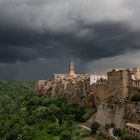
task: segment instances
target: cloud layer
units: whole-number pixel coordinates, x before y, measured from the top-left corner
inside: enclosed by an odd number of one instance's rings
[[[140,25],[138,24],[139,18],[139,10],[140,2],[137,0],[104,0],[100,1],[96,0],[82,0],[84,1],[78,0],[43,0],[19,0],[21,1],[15,0],[0,0],[0,9],[1,25],[3,25],[3,27],[10,26],[22,28],[26,29],[27,28],[31,30],[36,30],[44,32],[45,31],[60,31],[64,32],[69,31],[74,31],[73,29],[77,28],[82,24],[87,25],[91,25],[103,22],[123,22],[127,24],[132,26],[139,27]]]
[[[21,30],[9,30],[5,29],[1,30],[0,35],[0,62],[3,63],[13,63],[19,60],[23,62],[30,61],[40,58],[48,58],[50,59],[55,58],[59,58],[63,57],[70,58],[81,59],[88,62],[97,59],[115,56],[118,55],[131,51],[135,51],[135,50],[140,48],[140,42],[139,40],[140,36],[140,32],[133,32],[129,30],[124,26],[126,25],[115,23],[102,23],[100,24],[83,27],[83,29],[73,33],[50,33],[39,34],[39,33]]]
[[[120,55],[124,55],[131,52],[139,51],[140,47],[140,20],[139,16],[140,12],[140,2],[136,0],[81,0],[21,0],[0,0],[0,64],[10,64],[29,63],[35,62],[42,60],[61,60],[64,64],[64,59],[69,60],[67,59],[73,58],[83,62],[85,64],[91,63],[96,60],[105,58],[114,57]]]

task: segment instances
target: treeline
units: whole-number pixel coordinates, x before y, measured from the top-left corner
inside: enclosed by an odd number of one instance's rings
[[[86,109],[82,107],[75,105],[67,103],[63,98],[53,98],[47,99],[39,97],[34,94],[34,82],[8,81],[0,81],[0,139],[3,140],[72,140],[76,140],[81,139],[89,135],[88,131],[82,128],[79,128],[77,123],[86,121],[89,117],[93,113],[97,111],[94,109]]]

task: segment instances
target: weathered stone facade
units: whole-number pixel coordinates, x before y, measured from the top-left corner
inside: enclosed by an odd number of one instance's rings
[[[63,97],[70,102],[75,103],[73,104],[78,104],[82,106],[92,107],[95,106],[95,103],[93,94],[90,94],[89,77],[87,75],[81,76],[82,75],[78,75],[72,78],[68,77],[64,77],[66,78],[60,80],[52,78],[51,80],[42,80],[37,82],[35,87],[36,91],[40,95],[47,97],[50,97],[59,96]]]
[[[89,91],[95,93],[99,98],[102,101],[104,101],[108,99],[109,98],[110,98],[115,102],[120,101],[118,102],[123,102],[129,95],[129,89],[131,84],[132,86],[131,74],[129,69],[110,69],[107,73],[107,80],[105,80],[105,79],[100,82],[100,81],[96,83],[94,83],[91,85],[90,86],[91,90]]]
[[[111,96],[116,96],[116,99],[122,100],[127,98],[128,96],[129,91],[129,87],[131,84],[131,76],[130,71],[129,69],[125,69],[117,70],[113,69],[112,71],[108,72],[108,94]]]
[[[95,106],[95,99],[97,99],[100,101],[105,101],[109,99],[107,98],[111,98],[114,102],[120,101],[118,102],[124,102],[122,101],[126,100],[129,95],[130,89],[135,88],[134,82],[131,78],[131,73],[129,69],[113,69],[107,72],[107,80],[105,79],[101,79],[96,83],[91,84],[91,81],[90,74],[75,74],[73,77],[66,74],[54,74],[50,80],[39,80],[36,84],[36,90],[40,96],[41,95],[42,95],[46,97],[61,96],[65,97],[68,101],[82,105],[89,106],[93,106],[93,103]],[[91,102],[92,99],[92,104]]]
[[[123,128],[125,124],[124,115],[125,117],[125,106],[122,104],[119,105],[118,103],[117,105],[115,104],[101,103],[101,104],[97,106],[97,111],[96,115],[95,120],[104,126],[107,124],[109,124],[114,123],[115,125],[115,127],[119,128]]]
[[[138,103],[127,102],[118,104],[108,103],[102,102],[101,104],[97,106],[97,111],[95,119],[97,121],[103,125],[114,123],[117,128],[122,128],[124,127],[126,123],[131,123],[140,124],[140,104]]]
[[[139,66],[135,66],[131,71],[131,78],[134,80],[140,80],[140,67]]]
[[[140,138],[140,124],[130,123],[126,123],[125,127],[130,134],[136,136]]]
[[[100,80],[107,80],[107,73],[105,72],[96,72],[88,74],[90,75],[90,85],[100,82]]]
[[[135,103],[129,102],[126,104],[125,113],[125,119],[126,123],[130,122],[131,123],[135,123],[140,124],[140,103]]]
[[[140,88],[140,80],[132,80],[132,85],[130,85],[134,88]]]
[[[107,83],[104,83],[100,84],[102,83],[98,84],[97,83],[95,84],[90,85],[90,92],[97,96],[100,102],[101,101],[102,102],[107,100],[109,97],[108,91],[108,87]]]
[[[107,74],[107,78],[102,79],[98,79],[98,82],[94,83],[91,84],[91,77],[93,73],[81,74],[77,74],[69,76],[69,74],[54,74],[50,80],[39,80],[36,84],[36,90],[39,95],[42,95],[46,97],[62,96],[64,97],[69,101],[74,103],[78,103],[79,105],[88,106],[92,106],[96,104],[95,101],[104,101],[104,102],[111,98],[112,101],[117,102],[123,102],[129,97],[127,96],[131,96],[130,92],[134,90],[131,89],[139,88],[139,81],[134,80],[130,79],[132,78],[131,72],[132,73],[129,69],[122,69],[118,68],[120,69],[112,69],[108,70]],[[69,71],[72,69],[72,74],[73,72],[73,66]]]
[[[36,82],[35,89],[38,94],[47,98],[50,97],[64,97],[68,102],[80,105],[80,106],[91,107],[95,107],[96,105],[97,110],[98,110],[96,114],[95,120],[99,122],[103,125],[108,124],[115,123],[116,127],[120,128],[124,127],[125,123],[129,122],[136,123],[140,123],[140,105],[138,104],[133,103],[133,104],[127,101],[129,95],[131,98],[131,93],[135,90],[140,89],[139,84],[140,83],[135,83],[139,80],[136,80],[132,79],[132,71],[128,69],[122,69],[118,68],[120,69],[109,69],[106,74],[107,78],[98,77],[99,79],[91,84],[91,79],[90,77],[92,73],[82,74],[75,74],[70,76],[68,72],[68,74],[54,74],[50,80],[40,80]],[[73,67],[72,70],[73,72]]]

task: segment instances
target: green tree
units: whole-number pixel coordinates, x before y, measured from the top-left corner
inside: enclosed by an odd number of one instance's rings
[[[91,126],[91,132],[94,134],[96,134],[97,130],[99,129],[100,125],[98,122],[94,122]]]
[[[62,133],[60,137],[60,140],[71,140],[72,138],[71,137],[71,133],[69,131],[66,131],[62,132]]]
[[[140,100],[140,93],[135,94],[134,96],[132,96],[131,100],[134,101],[139,102]]]
[[[123,132],[120,128],[115,128],[113,131],[114,135],[117,136],[122,137],[124,133]]]

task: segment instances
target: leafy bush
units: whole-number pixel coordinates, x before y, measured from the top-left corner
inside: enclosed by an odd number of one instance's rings
[[[65,115],[66,113],[68,117],[69,115],[72,116],[70,115],[74,116],[75,121],[81,122],[85,121],[84,120],[82,117],[85,112],[85,108],[81,107],[77,106],[79,105],[71,104],[66,104],[63,106],[63,110],[62,110]]]
[[[39,96],[34,96],[28,101],[28,105],[31,106],[37,106],[42,104],[42,102],[41,98],[37,97]]]
[[[105,127],[106,131],[107,130],[112,127],[111,126],[110,124],[106,124]]]
[[[50,125],[46,127],[48,127],[47,130],[48,134],[50,134],[54,136],[58,136],[60,134],[62,130],[61,131],[61,127],[56,124],[48,124]]]
[[[136,137],[137,136],[133,136],[129,134],[124,134],[121,138],[121,140],[140,140],[140,138]]]
[[[114,135],[118,137],[120,137],[121,140],[140,140],[140,138],[139,138],[135,136],[130,135],[128,131],[126,129],[122,129],[116,128],[113,130]]]
[[[71,140],[71,133],[68,131],[64,131],[61,135],[60,140]]]
[[[112,139],[108,134],[104,132],[100,132],[96,137],[96,140],[112,140]]]
[[[96,114],[96,108],[89,108],[85,110],[85,112],[82,117],[84,121],[85,120],[88,120],[95,112]]]
[[[96,134],[97,130],[99,129],[100,125],[98,122],[94,122],[91,126],[91,132],[94,134]]]
[[[119,137],[123,136],[123,131],[119,128],[115,128],[113,131],[113,132],[115,136],[119,136]]]
[[[136,101],[136,102],[140,101],[140,94],[135,94],[131,99],[132,101]]]

